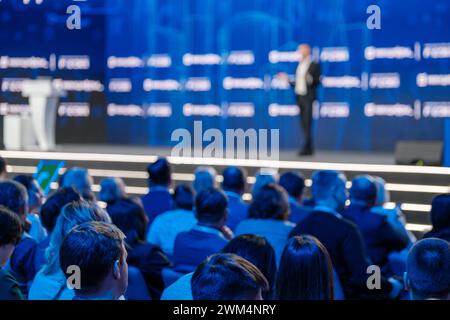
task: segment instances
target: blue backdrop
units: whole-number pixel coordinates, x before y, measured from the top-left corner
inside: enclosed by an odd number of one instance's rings
[[[44,0],[44,4],[24,6],[18,1],[3,1],[0,5],[1,48],[0,56],[16,57],[37,56],[48,59],[50,68],[19,68],[13,63],[0,65],[2,114],[17,112],[17,105],[25,103],[18,93],[11,90],[13,79],[47,75],[60,79],[97,80],[104,86],[100,88],[85,83],[67,84],[70,93],[58,121],[58,141],[63,142],[97,142],[123,144],[174,145],[170,140],[172,131],[179,128],[191,129],[195,120],[202,120],[204,128],[269,128],[280,129],[281,148],[298,148],[302,142],[295,105],[293,91],[275,79],[274,74],[283,71],[294,74],[296,66],[295,50],[299,42],[312,44],[314,56],[322,65],[322,84],[315,110],[315,134],[318,148],[336,150],[391,150],[399,139],[441,140],[444,133],[444,119],[450,117],[450,4],[447,0],[374,1],[370,0],[244,0],[110,0],[106,1],[92,0],[80,4],[82,16],[82,29],[70,31],[65,26],[66,9],[72,2],[68,0]],[[89,56],[89,68],[61,69],[59,62],[62,55]],[[366,25],[368,5],[377,4],[381,10],[381,30],[369,30]],[[52,54],[57,63],[51,67]]]

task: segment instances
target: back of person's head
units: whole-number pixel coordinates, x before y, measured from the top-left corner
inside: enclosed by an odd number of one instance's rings
[[[99,195],[99,200],[108,203],[113,203],[117,201],[126,197],[127,195],[125,191],[125,184],[121,178],[113,177],[109,177],[101,180],[100,183],[100,187],[101,187]]]
[[[286,220],[289,214],[289,206],[287,194],[285,190],[279,186],[274,184],[270,184],[263,186],[253,199],[249,207],[249,217],[256,219],[265,219]]]
[[[8,208],[15,213],[21,217],[23,222],[25,222],[26,216],[28,209],[28,194],[26,188],[21,184],[15,181],[8,180],[0,182],[0,204]]]
[[[42,223],[48,232],[52,232],[55,226],[58,217],[60,213],[62,208],[67,204],[72,202],[76,202],[81,200],[80,194],[71,187],[67,187],[58,190],[58,191],[48,198],[41,208],[40,213]]]
[[[169,162],[164,158],[160,158],[148,166],[147,170],[149,178],[149,186],[162,186],[166,187],[170,185],[171,181],[171,167]]]
[[[3,206],[0,206],[0,269],[5,264],[10,257],[15,247],[19,242],[21,238],[22,234],[22,223],[17,215],[9,209]]]
[[[352,185],[349,192],[350,194],[350,200],[354,203],[365,204],[363,205],[371,206],[375,205],[377,196],[377,186],[374,179],[368,175],[360,175],[355,177],[352,181]]]
[[[280,177],[279,181],[279,185],[285,189],[290,196],[296,199],[301,199],[304,190],[305,184],[304,177],[300,174],[296,172],[290,171],[292,172],[287,172],[282,174]]]
[[[193,183],[193,187],[196,193],[200,193],[201,191],[206,190],[212,188],[214,188],[216,183],[215,181],[216,177],[217,174],[215,169],[211,167],[207,166],[201,166],[196,169],[194,173],[195,178],[194,179]]]
[[[194,194],[192,190],[189,186],[185,184],[181,184],[176,187],[174,191],[173,198],[175,204],[177,208],[191,211],[193,209],[194,205]]]
[[[38,183],[36,179],[31,175],[18,175],[13,178],[13,180],[23,185],[27,189],[29,210],[33,212],[34,210],[38,210],[42,205],[44,201],[44,193],[41,187]]]
[[[7,171],[7,166],[6,162],[3,157],[0,156],[0,181],[4,179],[5,179]]]
[[[432,203],[430,215],[431,217],[431,222],[433,226],[433,229],[438,230],[446,228],[450,228],[450,194],[442,194],[433,198]]]
[[[253,184],[252,191],[252,197],[255,197],[263,187],[269,184],[275,184],[277,180],[277,176],[275,172],[273,170],[267,169],[262,169],[257,172],[255,179],[255,183]]]
[[[223,172],[223,176],[222,189],[226,191],[233,192],[240,194],[244,193],[246,188],[247,180],[247,176],[244,170],[238,167],[227,167]]]
[[[385,187],[386,182],[383,178],[378,176],[374,176],[373,178],[377,188],[377,196],[375,204],[377,206],[383,206],[385,203],[390,201],[390,196],[389,192]]]
[[[211,224],[226,224],[227,214],[228,201],[225,195],[220,190],[213,188],[202,191],[198,194],[195,199],[195,211],[197,219],[200,223]]]
[[[128,244],[132,245],[138,242],[145,242],[147,226],[149,221],[144,209],[142,205],[137,201],[130,199],[124,199],[124,200],[116,202],[112,205],[108,205],[107,209],[112,221],[126,236]]]
[[[70,272],[66,273],[70,266],[78,266],[80,273],[80,287],[75,289],[78,294],[89,296],[94,296],[98,295],[104,298],[117,299],[124,294],[128,285],[127,256],[124,240],[125,236],[118,228],[111,224],[101,222],[91,221],[79,225],[74,228],[67,234],[62,243],[60,249],[60,266],[68,278],[71,274]]]
[[[44,267],[44,274],[52,274],[58,271],[59,267],[59,249],[64,238],[72,228],[85,222],[94,221],[111,222],[109,215],[102,209],[95,204],[83,200],[69,203],[63,207],[57,219],[56,224],[51,235],[49,246],[47,249],[46,254],[48,263]]]
[[[268,283],[264,276],[258,268],[243,258],[234,254],[226,254],[223,253],[210,256],[204,262],[199,265],[194,273],[191,282],[192,294],[194,300],[262,300],[262,292],[267,291],[269,287]]]
[[[70,169],[64,174],[64,178],[62,179],[63,183],[62,187],[72,187],[82,196],[84,200],[89,201],[95,201],[95,196],[92,190],[92,182],[93,184],[92,178],[89,174],[87,169],[83,168],[75,167]]]
[[[333,271],[330,257],[325,247],[315,237],[307,236],[297,236],[290,239],[283,252],[278,272],[276,286],[276,298],[282,300],[330,300],[334,299],[333,279]]]
[[[272,246],[265,237],[251,234],[243,234],[245,235],[240,235],[234,238],[223,248],[222,253],[233,253],[247,260],[257,267],[263,274],[268,281],[270,290],[266,292],[265,298],[269,298],[275,282],[276,269],[277,271],[275,252]]]
[[[429,238],[418,241],[410,250],[407,260],[405,279],[406,285],[410,292],[411,300],[434,299],[450,299],[450,243],[444,240],[433,238]]]
[[[347,199],[346,182],[346,178],[344,174],[340,172],[332,170],[322,170],[314,173],[312,177],[312,187],[311,189],[312,195],[316,204],[324,204],[332,206],[337,210],[341,210],[345,207],[345,203]]]

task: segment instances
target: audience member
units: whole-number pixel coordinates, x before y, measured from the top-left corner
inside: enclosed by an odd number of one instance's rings
[[[0,205],[2,205],[9,209],[17,215],[21,221],[24,231],[20,241],[17,245],[10,259],[5,267],[19,283],[22,293],[26,297],[28,293],[28,286],[35,276],[37,271],[35,267],[35,256],[37,248],[37,243],[25,230],[29,230],[30,224],[27,220],[28,204],[28,195],[25,187],[18,182],[5,180],[7,181],[0,182]]]
[[[253,199],[249,209],[249,218],[240,223],[236,229],[236,235],[245,234],[255,234],[265,236],[274,249],[276,254],[277,265],[279,263],[283,250],[287,242],[290,233],[295,225],[287,220],[289,215],[289,206],[287,194],[284,189],[274,184],[269,184],[262,187],[259,192]]]
[[[289,220],[290,221],[296,224],[305,218],[311,211],[307,208],[302,206],[303,197],[305,184],[304,177],[300,174],[296,172],[286,172],[280,176],[279,185],[285,189],[288,194],[289,198],[290,211]]]
[[[407,270],[404,277],[407,290],[409,291],[411,300],[450,300],[450,243],[444,240],[436,238],[428,238],[417,242],[411,249],[408,255],[407,262]]]
[[[233,253],[249,261],[259,269],[268,281],[268,290],[262,293],[265,300],[271,299],[275,283],[275,278],[277,269],[276,262],[275,252],[272,246],[265,237],[249,234],[245,234],[236,237],[227,244],[222,251],[222,253]]]
[[[265,277],[257,267],[243,258],[233,254],[216,254],[208,258],[198,266],[193,275],[191,282],[193,299],[196,300],[262,300],[262,294],[269,289],[269,285]]]
[[[55,226],[58,217],[60,213],[62,208],[67,204],[72,202],[81,201],[81,196],[71,186],[66,188],[62,188],[57,191],[51,196],[50,196],[42,206],[40,210],[40,216],[42,224],[47,231],[47,235],[45,239],[38,243],[38,247],[36,252],[35,259],[36,270],[40,270],[40,269],[47,261],[45,254],[45,252],[48,247],[50,242],[51,234]]]
[[[149,226],[152,224],[154,219],[160,214],[173,209],[173,203],[172,196],[169,190],[172,181],[171,178],[171,168],[169,163],[165,158],[161,158],[148,166],[147,170],[149,178],[149,192],[141,198],[146,213],[149,219]]]
[[[0,300],[21,300],[24,298],[21,292],[19,285],[14,277],[7,271],[3,267],[10,258],[16,245],[20,242],[22,233],[22,223],[16,214],[4,206],[0,206]]]
[[[279,300],[334,300],[333,269],[330,257],[325,247],[315,237],[307,236],[297,236],[290,239],[284,250],[277,275],[276,292],[276,298]]]
[[[241,169],[237,167],[227,167],[223,172],[223,177],[222,188],[229,201],[228,206],[228,219],[227,226],[234,232],[237,226],[237,225],[248,217],[248,205],[242,200],[242,196],[246,190],[247,184],[247,176],[245,172]]]
[[[72,228],[82,223],[92,221],[101,221],[110,223],[111,220],[107,213],[99,207],[91,203],[82,200],[70,203],[63,207],[52,232],[49,246],[46,252],[47,262],[37,274],[31,286],[29,297],[30,300],[70,300],[74,297],[74,292],[66,286],[66,282],[64,273],[60,266],[59,255],[59,251],[64,238]]]
[[[174,245],[176,237],[179,233],[191,230],[196,225],[197,221],[193,212],[194,202],[194,197],[192,189],[186,185],[180,185],[175,188],[173,198],[176,209],[166,212],[158,216],[151,225],[146,239],[151,243],[160,247],[169,258],[173,256]]]
[[[45,229],[42,225],[41,220],[39,215],[41,207],[45,201],[44,193],[41,187],[33,176],[29,175],[17,175],[13,180],[23,185],[27,189],[28,197],[28,210],[27,219],[30,223],[30,228],[27,233],[34,239],[39,243],[47,237],[47,233]]]
[[[134,266],[140,270],[145,280],[149,292],[153,300],[159,300],[164,287],[164,283],[162,277],[162,269],[171,266],[170,262],[160,248],[151,244],[146,241],[146,234],[148,219],[142,206],[131,199],[123,198],[107,205],[107,210],[113,222],[126,236],[126,243],[128,247],[128,256],[127,261],[129,265]]]
[[[84,200],[89,201],[95,201],[95,196],[92,190],[93,179],[89,174],[88,169],[77,167],[75,167],[70,169],[65,172],[63,178],[61,178],[61,187],[63,188],[67,187],[71,187],[75,189],[81,196]]]
[[[232,237],[232,232],[226,227],[228,202],[226,196],[220,191],[216,189],[209,189],[201,192],[196,196],[195,203],[195,212],[198,222],[190,231],[181,233],[176,237],[174,247],[174,254],[173,258],[176,271],[186,273],[191,272],[209,255],[219,252],[227,243]]]
[[[200,193],[201,191],[216,187],[216,178],[217,174],[216,170],[212,167],[208,166],[201,166],[195,169],[194,175],[193,188],[196,194]]]
[[[376,199],[375,204],[370,210],[374,212],[386,216],[388,222],[396,231],[399,234],[403,237],[404,241],[410,244],[417,240],[413,233],[406,229],[406,219],[404,214],[401,209],[398,205],[392,208],[386,208],[386,204],[390,201],[390,195],[388,191],[385,186],[385,181],[383,178],[375,176],[373,178],[375,183],[377,187],[377,195]]]
[[[235,254],[249,261],[259,269],[268,281],[269,286],[267,291],[263,292],[263,299],[271,299],[275,281],[276,269],[275,253],[269,242],[263,237],[255,235],[242,235],[232,239],[223,249],[221,253],[230,253]],[[163,291],[162,300],[193,300],[191,286],[191,280],[194,273],[190,273],[184,276],[183,276]]]
[[[372,263],[377,265],[383,268],[388,262],[388,255],[394,251],[400,251],[405,248],[410,242],[406,239],[389,224],[386,216],[375,213],[371,210],[376,201],[377,193],[377,187],[373,178],[366,175],[354,177],[350,191],[350,198],[351,204],[343,213],[344,218],[348,219],[356,224],[361,232],[365,243],[365,247]]]
[[[256,173],[255,180],[255,181],[252,188],[252,198],[254,198],[259,192],[262,188],[263,187],[269,184],[275,184],[277,181],[277,172],[271,169],[261,169]]]
[[[429,237],[439,238],[450,242],[450,194],[443,194],[435,197],[432,201],[431,210],[430,214],[432,227],[433,227],[431,231],[424,235],[424,238],[431,238]]]
[[[380,290],[369,290],[366,284],[368,276],[367,269],[371,263],[366,255],[364,243],[361,234],[356,225],[342,217],[338,212],[342,212],[347,201],[346,180],[344,174],[334,171],[324,170],[314,173],[313,177],[312,194],[315,200],[316,206],[311,214],[298,224],[291,233],[291,237],[306,234],[316,237],[325,247],[329,253],[336,271],[342,284],[346,297],[350,299],[354,298],[387,297],[393,298],[398,296],[402,289],[401,284],[393,279],[388,280],[382,276]]]
[[[117,300],[123,297],[128,285],[128,276],[127,253],[124,242],[125,236],[118,228],[111,224],[102,222],[90,221],[77,226],[68,233],[61,244],[59,256],[60,264],[62,270],[67,270],[71,266],[78,266],[80,271],[80,280],[79,287],[74,287],[75,295],[72,300]],[[67,278],[71,276],[71,273],[64,273]]]

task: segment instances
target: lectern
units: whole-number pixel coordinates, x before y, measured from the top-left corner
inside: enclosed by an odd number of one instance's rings
[[[29,104],[31,111],[31,116],[35,135],[39,148],[44,151],[54,150],[55,146],[55,137],[56,115],[59,99],[64,93],[64,92],[55,88],[51,80],[49,79],[39,79],[37,80],[25,80],[23,84],[22,95],[29,98]]]

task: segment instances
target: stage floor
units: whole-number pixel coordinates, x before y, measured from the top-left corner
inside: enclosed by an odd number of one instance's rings
[[[298,156],[297,150],[286,150],[280,152],[279,160],[284,161],[326,162],[339,163],[377,164],[390,165],[395,164],[395,158],[393,153],[382,153],[347,151],[325,151],[317,150],[313,156]],[[164,147],[133,146],[121,145],[89,145],[67,144],[65,145],[57,145],[55,152],[91,153],[114,154],[142,155],[163,156],[170,156],[172,148]]]

